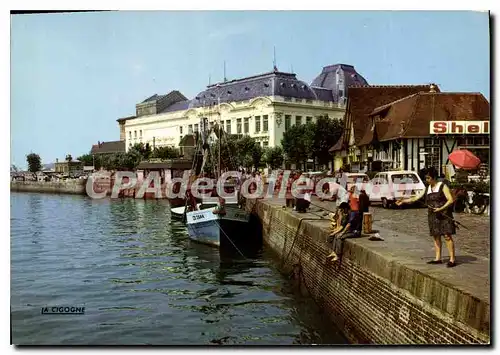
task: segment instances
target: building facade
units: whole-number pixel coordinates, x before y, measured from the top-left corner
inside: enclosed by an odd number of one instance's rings
[[[467,149],[473,151],[487,166],[489,161],[489,126],[490,112],[489,103],[481,93],[466,93],[440,92],[436,85],[425,86],[352,88],[351,93],[355,93],[349,100],[345,123],[344,135],[331,150],[334,155],[336,169],[347,165],[351,171],[411,170],[417,172],[426,167],[433,166],[442,174],[446,173],[449,163],[448,154],[457,149]],[[434,124],[445,127],[450,129],[433,129]]]
[[[293,125],[314,122],[319,116],[327,116],[332,119],[343,120],[348,85],[354,83],[367,83],[351,66],[340,64],[326,67],[310,85],[298,79],[295,74],[276,71],[263,74],[210,85],[203,91],[190,100],[177,91],[173,91],[166,95],[155,95],[136,105],[136,115],[119,119],[120,137],[124,137],[126,150],[137,143],[149,143],[151,147],[162,146],[177,147],[184,136],[200,130],[201,118],[206,117],[211,127],[220,122],[226,133],[248,135],[254,138],[264,147],[272,147],[280,145],[284,132]]]

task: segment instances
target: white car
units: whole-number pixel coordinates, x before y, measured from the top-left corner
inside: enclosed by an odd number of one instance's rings
[[[418,174],[412,171],[390,171],[386,172],[381,172],[375,175],[368,185],[366,191],[369,196],[370,202],[381,202],[383,207],[387,208],[391,207],[393,203],[400,199],[413,197],[417,195],[422,191],[425,190],[425,186]]]

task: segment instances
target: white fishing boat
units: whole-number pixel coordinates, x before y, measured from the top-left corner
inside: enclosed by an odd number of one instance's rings
[[[238,238],[244,236],[245,229],[250,220],[250,214],[234,205],[226,205],[224,209],[226,214],[221,214],[217,213],[217,206],[187,213],[187,226],[190,239],[202,243],[218,247],[225,244],[238,243]]]
[[[181,219],[183,219],[185,215],[186,209],[188,209],[188,207],[183,205],[183,206],[172,208],[171,209],[171,214],[172,218]],[[202,205],[203,204],[199,203],[197,205],[197,209],[200,209]]]
[[[245,238],[250,220],[250,213],[238,206],[237,199],[231,203],[226,203],[223,207],[219,205],[200,209],[193,206],[186,213],[186,221],[189,238],[194,241],[210,245],[221,248],[227,245],[234,245],[239,242],[239,238]],[[203,154],[203,160],[202,167],[205,166],[205,161],[209,155],[209,146],[207,143],[207,129],[208,123],[206,118],[202,118],[201,127]],[[221,126],[217,124],[219,153],[216,176],[217,178],[221,176],[221,161],[220,157],[221,141],[223,135]],[[238,184],[232,187],[238,192],[239,184]]]

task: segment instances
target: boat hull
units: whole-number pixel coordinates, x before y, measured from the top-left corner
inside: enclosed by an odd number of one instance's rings
[[[213,213],[216,207],[214,207],[187,213],[187,226],[189,238],[194,241],[220,248],[228,246],[233,246],[246,237],[246,233],[250,220],[250,214],[247,212],[236,207],[226,207],[226,215],[221,215]]]

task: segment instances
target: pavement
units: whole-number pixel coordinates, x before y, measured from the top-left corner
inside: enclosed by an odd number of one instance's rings
[[[460,228],[454,237],[456,253],[456,268],[447,268],[445,264],[439,265],[430,265],[426,263],[434,258],[433,240],[430,236],[427,221],[427,209],[409,206],[404,208],[386,209],[377,206],[373,206],[369,208],[373,216],[373,230],[378,232],[384,241],[370,241],[367,236],[356,239],[349,239],[350,242],[358,243],[384,257],[426,274],[440,281],[453,286],[490,304],[490,278],[489,274],[490,266],[490,219],[488,215],[454,214],[455,219],[470,229]],[[312,199],[309,213],[299,215],[303,217],[325,215],[327,211],[335,211],[336,207],[334,202],[321,202],[315,195]],[[442,257],[444,262],[448,262],[448,253],[443,238]],[[265,201],[272,204],[285,205],[284,199],[274,199]],[[326,229],[328,224],[324,223]]]

